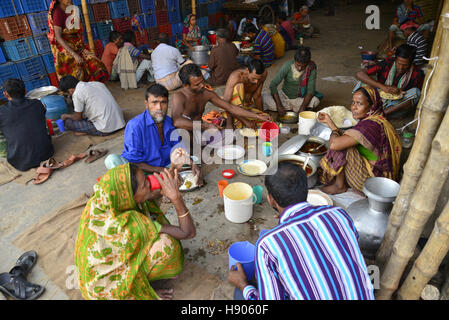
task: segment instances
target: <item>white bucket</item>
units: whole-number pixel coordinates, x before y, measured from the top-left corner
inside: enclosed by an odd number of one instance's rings
[[[298,114],[298,134],[305,135],[309,135],[312,128],[316,123],[317,121],[317,113],[312,111],[304,111]]]
[[[253,211],[253,205],[257,200],[255,195],[251,186],[245,183],[240,182],[236,182],[228,185],[223,191],[224,205],[225,217],[230,221],[234,223],[243,223],[248,221],[252,217]]]

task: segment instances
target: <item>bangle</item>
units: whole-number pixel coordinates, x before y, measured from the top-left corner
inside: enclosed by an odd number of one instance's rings
[[[178,218],[182,218],[186,216],[190,213],[189,210],[183,215],[181,216],[178,215]]]

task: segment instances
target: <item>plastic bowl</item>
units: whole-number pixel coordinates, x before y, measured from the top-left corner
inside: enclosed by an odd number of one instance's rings
[[[362,51],[361,54],[362,60],[366,60],[370,61],[375,60],[377,53],[376,51]]]

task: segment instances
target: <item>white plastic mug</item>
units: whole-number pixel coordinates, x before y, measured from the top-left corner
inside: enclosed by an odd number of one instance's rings
[[[317,121],[317,113],[312,111],[304,111],[298,114],[298,134],[305,135],[311,134],[310,133],[310,131],[316,123]]]

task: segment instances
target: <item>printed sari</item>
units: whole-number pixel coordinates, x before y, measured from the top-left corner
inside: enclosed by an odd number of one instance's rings
[[[138,206],[134,201],[131,183],[129,164],[123,164],[108,171],[94,187],[95,192],[88,202],[82,214],[75,246],[75,263],[79,277],[79,284],[82,296],[86,299],[129,299],[148,300],[161,299],[150,285],[150,281],[171,278],[179,274],[182,270],[184,259],[182,247],[179,241],[166,234],[159,234],[161,225],[169,223],[157,205],[152,201],[146,201]]]
[[[57,42],[55,34],[53,18],[54,11],[58,4],[57,0],[53,0],[50,4],[48,18],[49,32],[47,36],[50,42],[51,48],[54,58],[56,73],[59,79],[70,74],[81,81],[94,81],[105,82],[108,80],[109,76],[107,69],[101,60],[96,57],[93,53],[88,50],[88,46],[84,43],[83,32],[83,27],[80,18],[79,21],[79,27],[77,30],[76,20],[74,17],[70,22],[70,28],[66,25],[62,31],[62,39],[84,60],[83,64],[78,64],[75,59],[62,45]]]
[[[184,23],[184,28],[183,33],[185,33],[184,30],[187,29],[188,31],[186,34],[188,38],[199,39],[195,41],[189,41],[189,42],[192,46],[201,45],[210,45],[210,43],[206,36],[201,36],[201,31],[198,25],[195,25],[191,30],[190,27],[190,20],[193,15],[189,13],[184,20],[183,25]],[[186,46],[181,38],[175,42],[175,45],[181,53],[183,53],[187,52],[187,46]]]
[[[382,101],[376,89],[365,87],[373,102],[373,106],[371,110],[364,119],[360,120],[357,125],[350,129],[345,131],[344,134],[353,137],[360,145],[341,151],[329,150],[325,157],[321,158],[320,165],[323,171],[320,177],[320,182],[327,185],[331,183],[337,175],[344,171],[346,179],[350,187],[362,193],[364,182],[370,177],[385,177],[394,180],[398,179],[400,156],[402,149],[400,138],[391,124],[385,118],[382,113]],[[374,158],[370,160],[360,153],[367,149]]]

